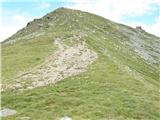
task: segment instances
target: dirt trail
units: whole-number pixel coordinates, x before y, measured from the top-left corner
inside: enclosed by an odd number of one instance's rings
[[[31,89],[36,87],[45,86],[49,84],[53,84],[54,83],[70,76],[76,75],[83,72],[87,70],[88,65],[89,65],[94,62],[97,58],[97,53],[96,53],[88,48],[85,42],[82,42],[75,45],[71,47],[67,46],[64,44],[62,42],[60,38],[58,38],[54,40],[54,44],[58,46],[58,51],[45,60],[45,62],[38,67],[29,72],[26,73],[20,76],[18,83],[9,87],[15,89],[24,88]]]

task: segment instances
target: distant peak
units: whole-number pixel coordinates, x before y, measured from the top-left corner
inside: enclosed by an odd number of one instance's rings
[[[54,11],[65,10],[71,10],[71,9],[64,7],[60,7],[58,8]]]

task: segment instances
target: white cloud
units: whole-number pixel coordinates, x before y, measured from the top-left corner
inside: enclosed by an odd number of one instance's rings
[[[17,30],[21,28],[21,26],[6,26],[2,25],[0,29],[2,30],[0,30],[1,32],[0,41],[3,41],[4,40],[15,33]],[[1,29],[2,28],[4,29]]]
[[[25,21],[26,17],[18,14],[13,16],[13,20],[18,21]]]
[[[5,40],[7,38],[17,32],[17,30],[21,29],[21,28],[25,27],[26,24],[34,18],[34,17],[23,15],[19,14],[15,13],[17,14],[12,14],[14,15],[10,16],[10,19],[6,21],[5,21],[1,19],[0,30],[1,31],[0,40],[1,41]]]
[[[159,36],[160,36],[160,16],[159,18],[156,22],[155,24],[154,22],[154,24],[150,26],[151,27],[145,30],[147,30],[151,33],[156,35]]]
[[[51,7],[51,4],[47,3],[42,3],[44,2],[40,3],[39,3],[37,8],[40,9],[45,9]]]
[[[99,15],[100,15],[113,20],[118,21],[122,20],[123,16],[128,15],[133,16],[137,16],[142,15],[149,12],[153,12],[152,11],[154,8],[152,6],[153,3],[160,3],[159,0],[92,0],[87,0],[87,1],[84,5],[84,1],[80,2],[77,0],[69,0],[67,1],[71,1],[75,4],[70,6],[69,7],[86,11],[98,14]]]

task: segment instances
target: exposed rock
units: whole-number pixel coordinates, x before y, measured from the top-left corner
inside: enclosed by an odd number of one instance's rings
[[[59,120],[72,120],[72,118],[67,116],[64,117]]]
[[[26,26],[28,26],[32,23],[30,22],[26,24],[28,25]]]
[[[7,109],[0,110],[0,117],[4,117],[16,114],[17,113],[16,110],[11,110],[13,109],[5,108]]]
[[[136,26],[136,29],[142,30],[142,27],[140,26]]]
[[[51,19],[53,18],[49,16],[45,17],[50,20]]]

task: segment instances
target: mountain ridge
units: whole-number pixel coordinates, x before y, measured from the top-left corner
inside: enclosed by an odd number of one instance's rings
[[[61,10],[65,11],[63,10],[68,11],[66,10],[70,11],[68,10],[74,11],[75,11],[75,10],[76,9],[64,8],[66,7],[62,7],[58,8],[55,10],[49,13],[48,13],[41,18],[49,18],[47,19],[51,18],[49,16],[53,14],[57,11],[63,11]],[[26,27],[30,25],[31,24],[36,21],[40,21],[42,19],[40,18],[36,18],[32,21],[27,23]],[[137,29],[130,26],[115,22],[114,23],[122,25],[126,27],[130,27],[129,28],[137,30]],[[155,37],[159,37],[153,34],[149,33],[142,29],[141,33],[142,32],[146,32],[146,33],[151,35]],[[110,20],[98,15],[95,16],[98,16],[106,20],[113,22],[113,21]],[[19,31],[23,30],[23,28],[19,30],[13,35],[11,36],[13,36],[19,32]],[[85,13],[92,15],[95,15],[93,13],[85,12]],[[2,41],[2,43],[8,40],[9,38],[10,40],[10,37],[8,38],[4,41]],[[85,11],[78,10],[76,10],[78,12],[83,12]]]

